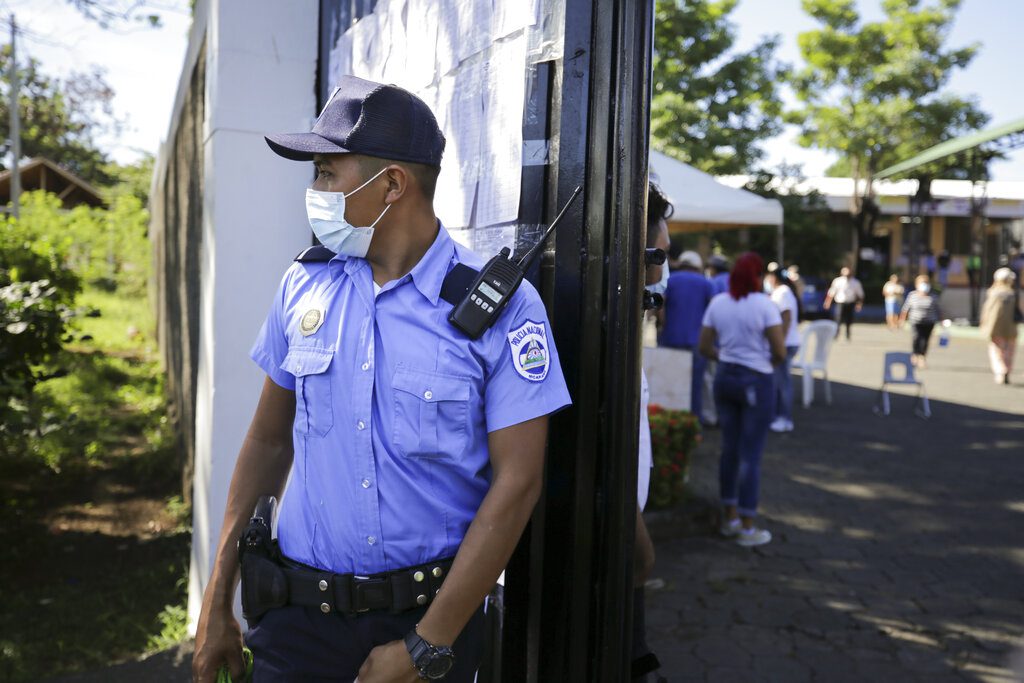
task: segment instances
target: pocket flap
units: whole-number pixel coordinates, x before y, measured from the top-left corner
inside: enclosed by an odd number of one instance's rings
[[[470,384],[468,379],[399,367],[396,371],[393,380],[393,388],[413,395],[426,402],[449,401],[467,401],[470,397]]]
[[[297,377],[319,374],[325,372],[333,359],[333,349],[318,347],[303,347],[299,346],[290,348],[284,360],[280,365],[281,369]]]

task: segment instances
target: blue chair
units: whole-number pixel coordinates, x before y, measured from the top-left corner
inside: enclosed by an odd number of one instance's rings
[[[891,412],[891,403],[887,385],[893,384],[914,385],[918,387],[917,399],[915,403],[914,412],[919,416],[926,419],[931,417],[930,405],[923,382],[916,377],[914,366],[911,359],[911,354],[903,352],[886,352],[884,360],[883,382],[879,392],[879,402],[874,409],[877,414],[888,416]],[[897,368],[902,368],[902,372],[893,372]]]

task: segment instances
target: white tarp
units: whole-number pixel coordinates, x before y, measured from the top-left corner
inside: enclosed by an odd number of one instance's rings
[[[649,154],[649,165],[657,174],[660,186],[667,194],[675,209],[672,221],[742,225],[781,225],[783,220],[783,208],[777,200],[765,198],[745,190],[729,187],[720,183],[712,176],[652,149]]]

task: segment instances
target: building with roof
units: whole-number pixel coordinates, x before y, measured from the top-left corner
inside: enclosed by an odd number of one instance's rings
[[[60,198],[65,208],[73,208],[83,204],[93,207],[102,207],[106,205],[99,190],[75,174],[52,161],[43,157],[37,157],[19,165],[22,192],[41,190],[51,192]],[[12,173],[10,169],[0,172],[0,204],[5,212],[11,199],[11,187]]]

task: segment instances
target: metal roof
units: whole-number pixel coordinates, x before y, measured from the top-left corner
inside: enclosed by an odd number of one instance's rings
[[[875,175],[874,179],[882,179],[905,172],[917,167],[945,157],[951,156],[1003,137],[1014,135],[1024,131],[1024,117],[1011,122],[947,141],[934,146],[909,159],[889,167]],[[1024,143],[1024,136],[1018,136],[1010,146],[1014,147]]]

